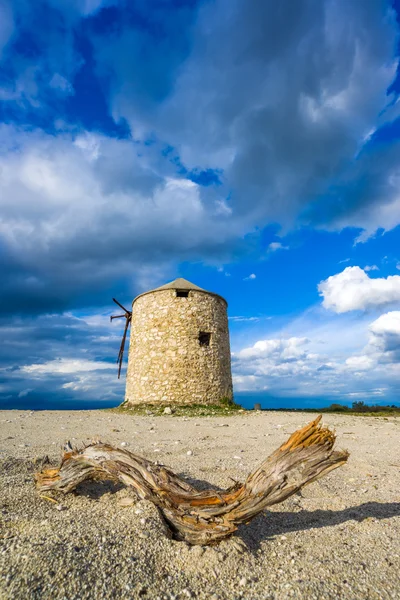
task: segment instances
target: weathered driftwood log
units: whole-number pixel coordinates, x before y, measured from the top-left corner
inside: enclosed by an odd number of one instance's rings
[[[47,469],[35,475],[38,489],[42,492],[52,490],[66,493],[72,490],[81,482],[88,479],[109,479],[118,480],[132,488],[140,498],[152,501],[159,509],[176,538],[192,544],[212,544],[233,534],[240,523],[246,523],[267,507],[283,501],[306,485],[345,463],[349,457],[347,451],[333,451],[335,433],[320,425],[321,415],[311,423],[291,435],[288,441],[263,462],[257,470],[250,474],[244,484],[236,484],[224,491],[212,489],[200,492],[168,469],[127,451],[100,442],[89,445],[81,450],[73,449],[70,444],[66,445],[60,468]]]

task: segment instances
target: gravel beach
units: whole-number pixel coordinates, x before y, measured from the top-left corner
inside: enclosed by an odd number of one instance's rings
[[[84,483],[74,492],[57,498],[57,504],[40,496],[34,488],[33,473],[41,468],[41,461],[47,455],[54,466],[59,464],[62,444],[69,439],[74,445],[97,439],[117,445],[164,464],[202,488],[210,484],[224,488],[232,484],[232,479],[241,481],[295,430],[313,419],[316,415],[281,412],[249,412],[227,417],[132,416],[101,411],[0,411],[0,597],[6,599],[80,599],[137,598],[182,600],[186,598],[219,599],[400,599],[400,418],[364,417],[326,415],[323,421],[337,432],[337,446],[351,451],[348,464],[305,488],[302,492],[254,519],[249,525],[241,527],[235,536],[215,547],[192,547],[171,538],[156,508],[150,503],[136,500],[132,493],[118,484],[106,483]]]

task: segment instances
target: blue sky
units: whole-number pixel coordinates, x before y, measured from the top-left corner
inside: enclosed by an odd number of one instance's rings
[[[180,276],[226,297],[229,306],[234,385],[236,396],[274,397],[290,404],[296,398],[311,406],[334,401],[400,402],[400,151],[399,4],[381,0],[305,0],[276,2],[259,0],[43,0],[0,0],[0,212],[1,294],[0,406],[116,404],[123,400],[124,381],[117,381],[115,363],[121,332],[119,323],[108,323],[113,295],[127,306],[136,295]]]

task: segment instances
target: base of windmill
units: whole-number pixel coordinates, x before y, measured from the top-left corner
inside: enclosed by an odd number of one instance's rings
[[[151,403],[151,402],[132,405],[125,401],[118,407],[106,410],[122,414],[133,415],[142,415],[153,416],[170,415],[176,417],[190,417],[213,416],[230,416],[235,414],[248,412],[241,406],[237,404],[232,400],[228,399],[221,399],[220,403],[216,404],[196,404],[192,403],[188,404],[176,403]]]

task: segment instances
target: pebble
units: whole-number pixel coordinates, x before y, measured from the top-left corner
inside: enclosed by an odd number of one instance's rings
[[[240,579],[239,584],[241,586],[246,586],[248,582],[247,578],[244,577]]]
[[[135,500],[133,498],[125,497],[118,501],[118,505],[124,507],[133,506],[131,505],[135,504]]]
[[[225,554],[221,552],[218,553],[218,558],[219,562],[224,562],[226,558]]]
[[[167,415],[171,415],[172,414],[172,410],[171,407],[165,407],[165,408],[163,412],[163,413]]]
[[[189,456],[192,456],[193,454],[192,450],[188,450],[186,454]]]

